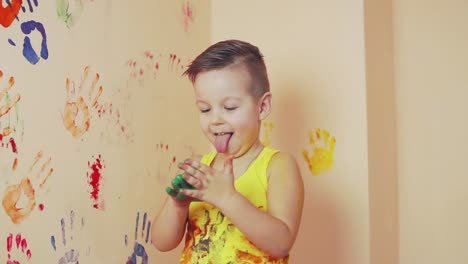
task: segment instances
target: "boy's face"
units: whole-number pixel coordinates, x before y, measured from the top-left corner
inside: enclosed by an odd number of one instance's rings
[[[209,140],[216,148],[219,153],[226,153],[233,154],[237,157],[242,155],[248,151],[253,144],[257,142],[259,133],[261,116],[261,100],[255,99],[251,92],[251,88],[252,82],[249,74],[243,65],[236,65],[200,73],[195,80],[194,85],[196,100],[196,105],[200,112],[200,124],[203,131]]]

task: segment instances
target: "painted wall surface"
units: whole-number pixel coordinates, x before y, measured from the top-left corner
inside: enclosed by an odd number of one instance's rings
[[[364,1],[364,8],[366,59],[367,122],[368,132],[369,201],[370,217],[370,263],[387,264],[399,264],[399,223],[397,158],[396,101],[394,78],[393,17],[392,0]]]
[[[273,96],[273,111],[263,127],[262,139],[272,146],[294,154],[300,164],[306,190],[305,204],[300,233],[291,254],[291,263],[364,264],[369,263],[369,215],[366,104],[366,92],[363,7],[363,1],[291,1],[286,4],[280,1],[212,1],[212,43],[228,38],[242,39],[257,45],[265,55]]]
[[[0,2],[0,198],[0,263],[31,263],[126,263],[134,258],[140,263],[175,263],[180,251],[165,254],[157,253],[148,240],[149,225],[166,195],[164,189],[176,172],[175,163],[195,153],[206,152],[207,145],[199,131],[191,86],[188,80],[180,76],[184,67],[192,57],[209,44],[210,3],[206,1],[145,1],[141,2],[100,0],[87,0],[73,1],[10,0]],[[145,253],[149,258],[149,262],[143,262]]]
[[[398,159],[400,223],[400,264],[425,263],[431,264],[442,263],[465,264],[468,260],[468,225],[468,191],[468,170],[466,165],[468,160],[468,118],[468,73],[468,36],[467,19],[468,1],[437,1],[395,0],[394,5],[395,79],[397,110]]]

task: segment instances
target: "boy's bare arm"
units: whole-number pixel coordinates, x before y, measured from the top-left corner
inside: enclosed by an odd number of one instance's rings
[[[169,251],[177,247],[183,238],[185,233],[188,213],[188,208],[189,204],[185,205],[181,205],[176,203],[171,197],[167,197],[167,198],[160,212],[156,215],[152,225],[151,236],[151,240],[153,244],[158,250],[163,251]]]
[[[169,251],[177,247],[185,235],[190,201],[175,201],[172,197],[168,196],[160,212],[155,217],[151,232],[151,237],[153,245],[160,251]],[[201,160],[201,155],[192,155],[192,159],[199,161]]]
[[[268,203],[268,213],[261,211],[240,194],[236,193],[233,197],[220,206],[220,210],[242,231],[251,242],[264,251],[274,256],[280,257],[288,255],[293,245],[297,235],[300,224],[302,212],[304,196],[304,189],[301,175],[295,159],[289,155],[284,153],[279,153],[272,157],[269,168]]]

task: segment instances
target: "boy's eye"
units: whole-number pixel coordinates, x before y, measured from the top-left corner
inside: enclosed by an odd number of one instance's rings
[[[229,111],[232,111],[238,108],[236,107],[225,107],[225,109]]]
[[[210,111],[210,109],[200,109],[201,114],[202,113],[206,113]]]

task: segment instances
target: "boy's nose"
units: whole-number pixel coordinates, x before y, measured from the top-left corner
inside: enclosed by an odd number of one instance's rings
[[[215,125],[224,123],[224,119],[222,115],[223,114],[219,112],[221,111],[214,111],[212,112],[211,121],[210,119],[211,123],[211,124]]]

